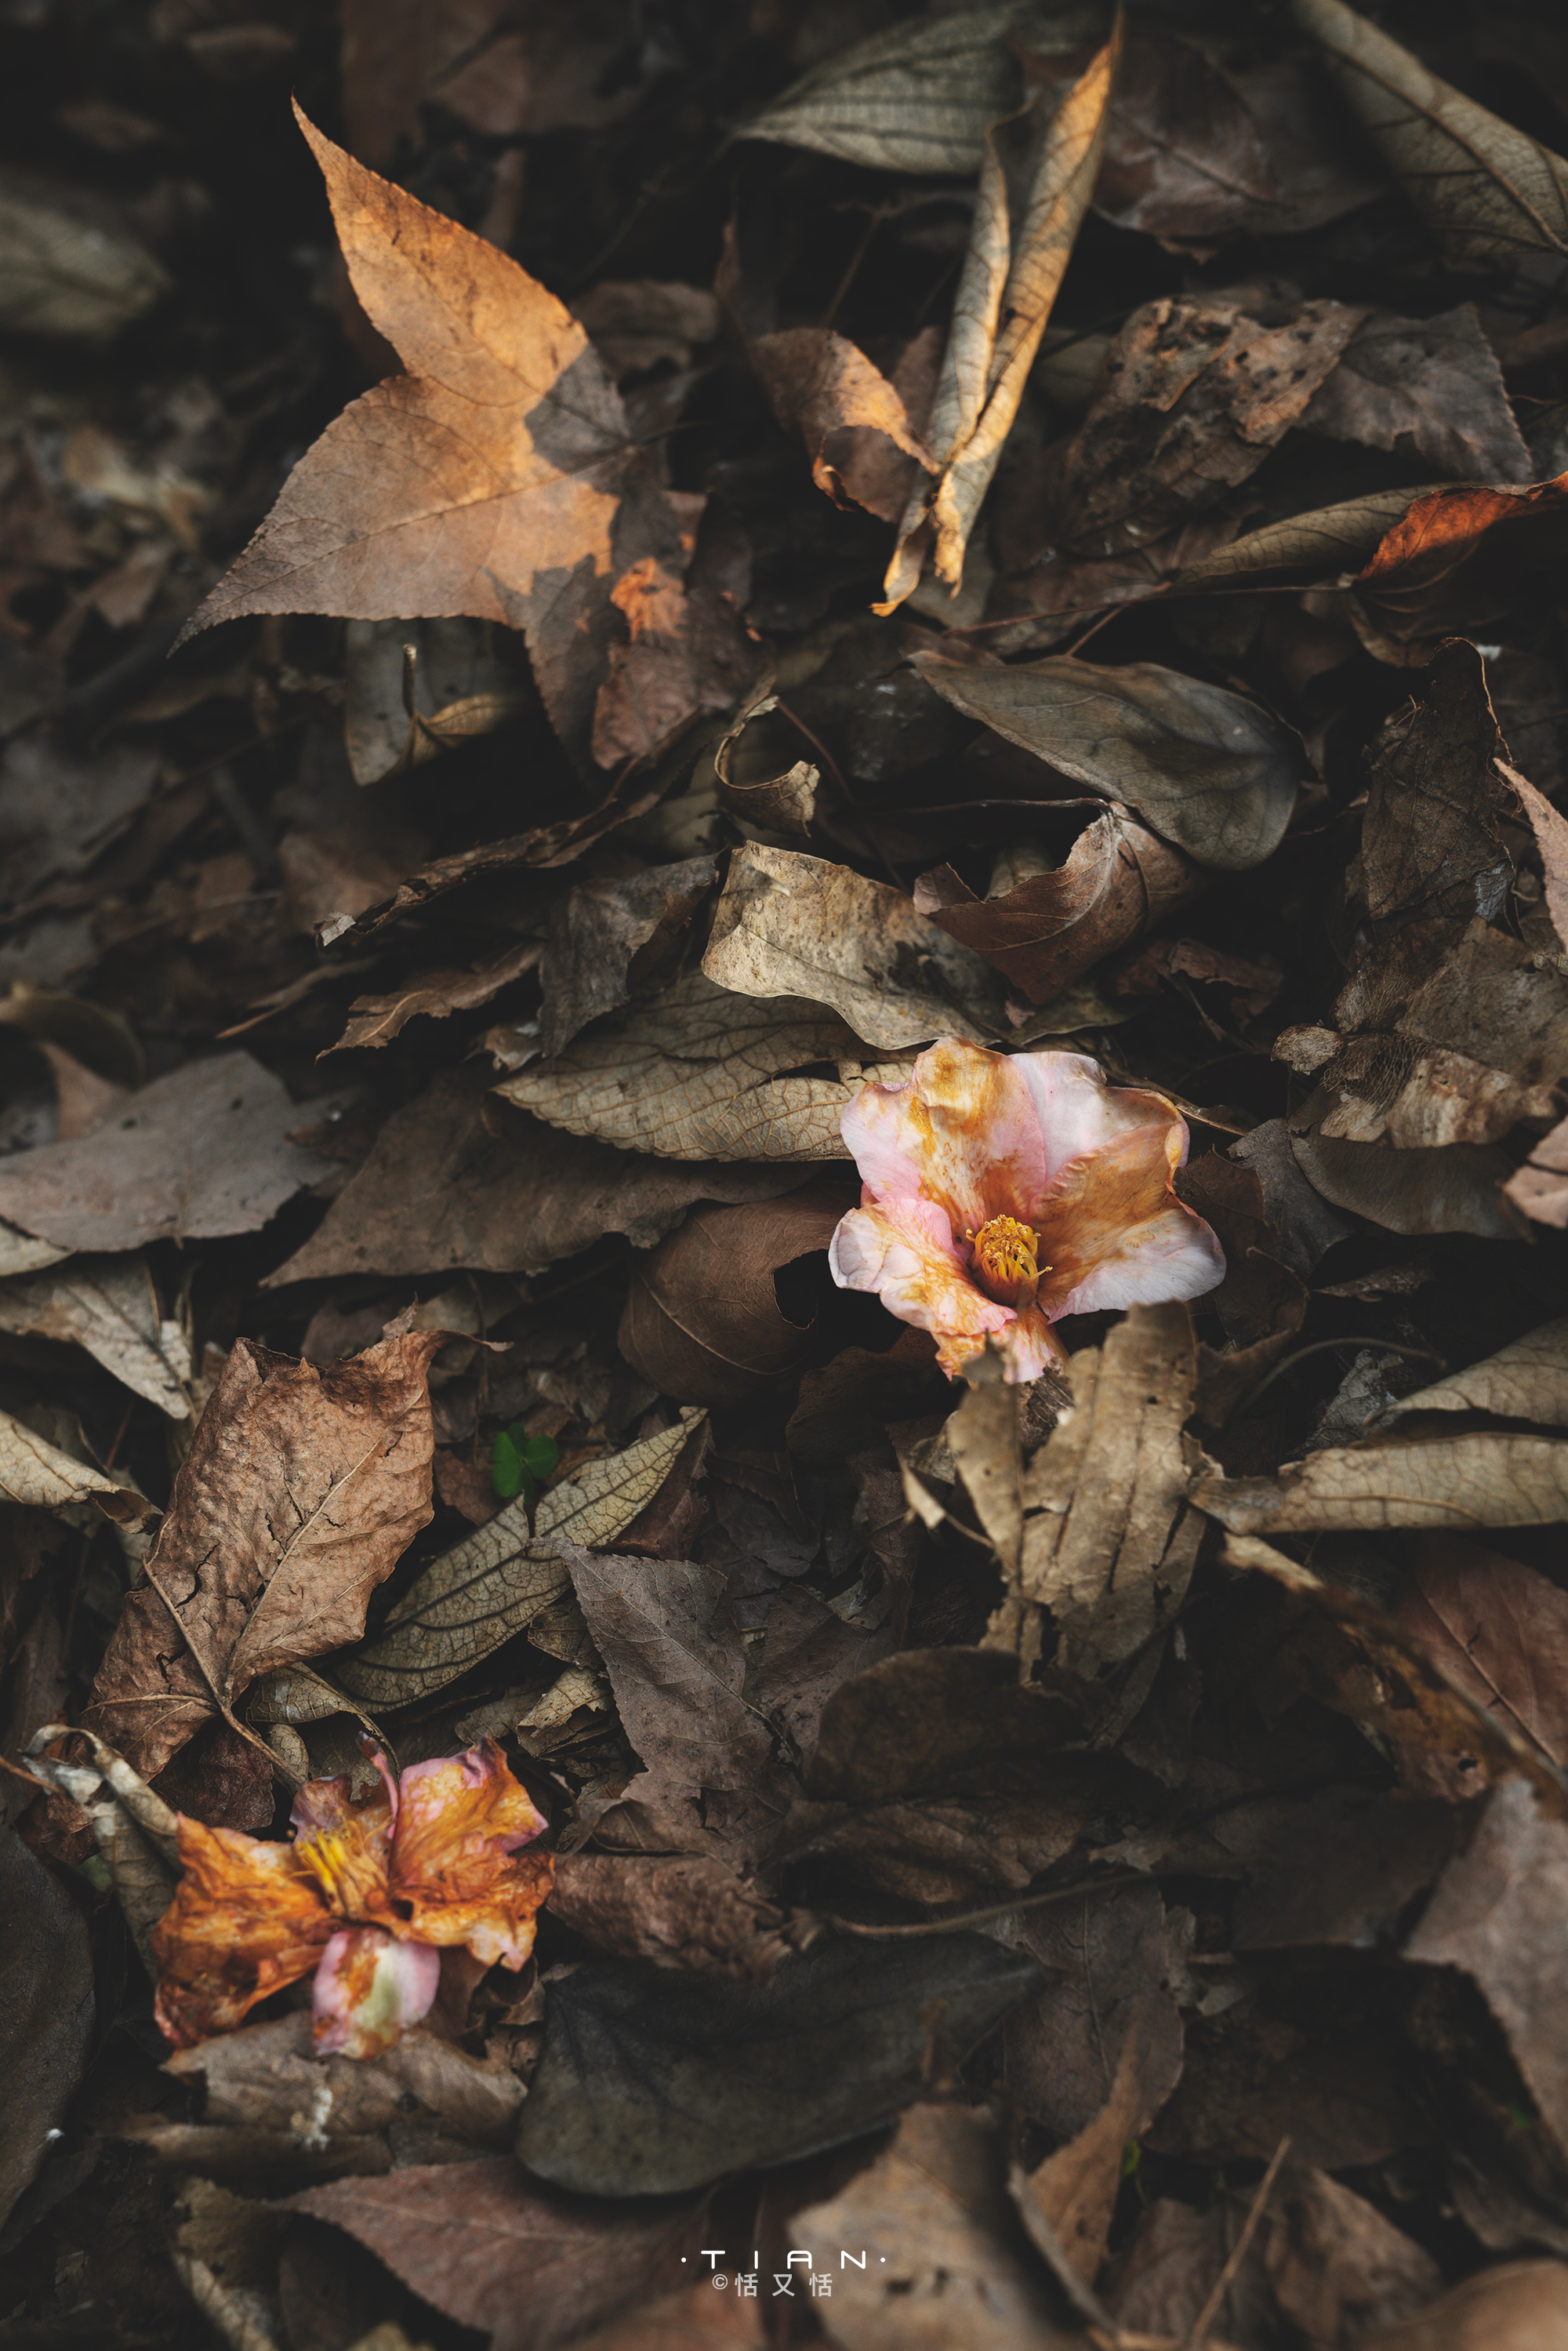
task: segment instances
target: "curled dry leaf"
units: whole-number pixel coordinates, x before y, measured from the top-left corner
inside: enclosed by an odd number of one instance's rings
[[[0,1494],[8,1501],[66,1517],[90,1529],[100,1512],[120,1527],[140,1527],[156,1513],[145,1497],[80,1460],[10,1414],[0,1412]]]
[[[1060,868],[1029,875],[996,898],[977,899],[949,865],[918,877],[914,893],[915,907],[996,967],[1031,1003],[1048,1008],[1091,967],[1114,950],[1133,943],[1201,889],[1203,875],[1191,862],[1120,810],[1113,810],[1085,827]]]
[[[753,841],[734,852],[701,968],[709,979],[740,996],[804,999],[828,1006],[868,1045],[894,1053],[947,1033],[977,1041],[1001,1027],[1001,991],[985,960],[921,914],[903,892],[824,860]]]
[[[697,1165],[678,1165],[563,1133],[496,1102],[486,1092],[484,1068],[472,1065],[440,1073],[416,1100],[393,1114],[311,1238],[268,1280],[274,1287],[309,1278],[360,1272],[423,1274],[473,1270],[536,1272],[591,1245],[608,1232],[622,1233],[637,1248],[653,1247],[700,1199],[736,1201],[772,1196],[800,1179],[788,1167],[716,1165],[693,1154]]]
[[[750,344],[747,352],[783,427],[798,432],[805,444],[817,486],[841,505],[852,500],[891,522],[904,512],[913,466],[930,470],[930,456],[909,415],[902,388],[888,380],[855,344],[824,328],[800,328],[761,338]],[[888,460],[894,450],[908,462],[894,467]],[[873,434],[884,445],[880,451],[867,442]]]
[[[1189,1310],[1178,1305],[1133,1307],[1100,1349],[1082,1349],[1070,1361],[1074,1409],[1046,1440],[1024,1478],[1021,1553],[987,1639],[1031,1663],[1040,1656],[1046,1611],[1058,1627],[1057,1666],[1090,1681],[1140,1650],[1180,1606],[1203,1530],[1184,1499],[1193,1468],[1180,1431],[1192,1405],[1196,1363]]]
[[[1135,310],[1107,351],[1097,398],[1061,461],[1061,538],[1071,548],[1101,556],[1135,548],[1211,505],[1254,473],[1332,373],[1367,314],[1330,299],[1282,307],[1247,287],[1232,296],[1166,297]]]
[[[614,581],[639,560],[680,559],[674,514],[641,467],[617,391],[581,326],[562,305],[493,246],[366,170],[295,110],[322,169],[353,287],[372,323],[396,348],[409,371],[360,397],[299,462],[261,531],[189,625],[194,629],[246,612],[319,611],[373,621],[418,611],[504,622],[525,633],[541,697],[563,742],[581,748],[605,675]]]
[[[399,1335],[323,1371],[237,1340],[178,1475],[144,1584],[130,1594],[95,1682],[89,1721],[151,1779],[217,1709],[226,1709],[259,1674],[301,1662],[353,1640],[362,1632],[369,1598],[431,1515],[432,1423],[426,1375],[442,1333]]]
[[[918,173],[969,173],[980,165],[987,131],[1019,106],[1021,77],[1007,35],[1061,47],[1099,37],[1100,13],[1093,8],[1045,9],[1023,0],[992,0],[931,23],[908,22],[832,56],[743,127],[739,136],[801,147],[873,169]]]
[[[570,1578],[554,1537],[591,1546],[610,1543],[655,1494],[701,1416],[688,1409],[675,1425],[618,1453],[593,1459],[539,1498],[531,1529],[526,1502],[520,1498],[423,1570],[389,1614],[380,1633],[337,1669],[338,1677],[353,1697],[377,1708],[405,1704],[450,1684],[528,1625],[569,1587]]]
[[[651,2004],[645,1972],[622,1962],[591,1960],[550,1986],[545,2050],[524,2108],[516,2150],[528,2171],[564,2189],[599,2196],[668,2194],[692,2189],[756,2163],[785,2161],[878,2127],[924,2094],[934,2064],[961,2060],[1039,1979],[1034,1964],[973,1933],[950,1933],[872,1949],[851,1938],[825,1942],[781,1959],[768,1985],[664,1975]],[[857,2247],[865,2240],[858,2233],[831,2241]]]
[[[1322,45],[1335,79],[1357,118],[1440,242],[1450,267],[1509,268],[1531,253],[1568,254],[1568,162],[1433,75],[1417,58],[1339,0],[1292,0],[1294,21]]]
[[[866,2268],[846,2268],[834,2278],[830,2334],[844,2351],[937,2351],[961,2341],[968,2351],[1051,2351],[1072,2339],[1060,2325],[1050,2291],[1022,2252],[1008,2196],[1006,2159],[999,2137],[988,2114],[956,2105],[921,2104],[905,2113],[891,2143],[834,2198],[795,2214],[790,2230],[805,2242],[868,2249]]]
[[[713,755],[719,803],[746,823],[790,835],[808,835],[814,820],[821,772],[816,765],[801,758],[789,761],[789,749],[799,738],[792,727],[780,752],[776,729],[789,723],[775,719],[773,728],[758,723],[772,718],[778,708],[777,699],[769,695],[742,713],[735,727],[721,739]]]
[[[188,1064],[142,1089],[105,1123],[68,1143],[47,1144],[13,1157],[0,1172],[0,1217],[65,1249],[126,1251],[162,1238],[183,1241],[258,1230],[295,1193],[331,1174],[331,1164],[287,1142],[300,1116],[279,1080],[246,1053],[236,1051]]]
[[[936,477],[932,484],[917,483],[904,513],[879,611],[890,613],[916,589],[929,551],[936,575],[957,593],[969,535],[1014,421],[1100,167],[1122,38],[1119,16],[1111,39],[1068,89],[1040,88],[1025,111],[997,120],[985,135],[977,203],[926,435]]]
[[[634,1267],[618,1338],[621,1352],[656,1390],[687,1403],[719,1405],[761,1391],[779,1376],[800,1368],[806,1359],[826,1283],[825,1252],[840,1217],[858,1196],[852,1182],[827,1179],[767,1207],[699,1207],[660,1247]],[[798,1298],[791,1290],[791,1269],[809,1276],[810,1259],[821,1254],[822,1286],[801,1280]]]
[[[416,1017],[441,1019],[487,1004],[504,988],[533,968],[544,951],[538,940],[526,940],[484,968],[468,972],[436,970],[415,974],[401,987],[389,995],[359,997],[350,1005],[348,1027],[329,1051],[384,1048]]]
[[[1203,864],[1231,872],[1260,863],[1272,852],[1284,834],[1306,765],[1299,737],[1250,699],[1155,664],[1137,664],[1105,669],[1065,656],[1008,667],[968,666],[926,653],[912,657],[921,675],[955,706],[1106,799],[1129,804],[1156,831]]]
[[[866,1075],[896,1083],[908,1073],[901,1062],[862,1065],[862,1044],[851,1029],[821,1004],[787,999],[751,1001],[693,972],[646,1005],[606,1021],[553,1062],[519,1071],[496,1088],[508,1102],[574,1134],[678,1160],[813,1161],[847,1158],[838,1121]],[[847,1074],[836,1079],[799,1073],[823,1061],[837,1061]]]

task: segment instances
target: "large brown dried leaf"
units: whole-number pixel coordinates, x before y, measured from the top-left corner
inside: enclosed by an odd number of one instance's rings
[[[1442,244],[1447,260],[1456,268],[1510,268],[1532,252],[1568,253],[1568,162],[1431,74],[1417,58],[1338,0],[1292,0],[1295,22],[1322,45],[1336,81],[1363,125]]]
[[[213,1713],[214,1704],[229,1707],[259,1674],[305,1661],[358,1637],[370,1597],[432,1514],[432,1423],[426,1375],[441,1333],[397,1335],[323,1371],[237,1340],[180,1470],[143,1586],[131,1593],[96,1679],[89,1720],[147,1777],[154,1776]]]
[[[1458,1143],[1404,1149],[1309,1134],[1291,1134],[1290,1147],[1299,1169],[1323,1199],[1393,1232],[1413,1235],[1460,1232],[1489,1239],[1515,1239],[1519,1230],[1502,1207],[1502,1188],[1511,1175],[1510,1161],[1499,1145]]]
[[[103,1123],[73,1141],[46,1145],[11,1158],[0,1170],[0,1217],[65,1249],[121,1251],[167,1238],[180,1242],[257,1230],[296,1193],[331,1174],[330,1163],[287,1143],[287,1133],[301,1118],[280,1081],[246,1054],[237,1051],[185,1065],[144,1088]]]
[[[1500,758],[1497,768],[1517,798],[1533,834],[1542,867],[1545,904],[1559,942],[1568,947],[1568,821],[1517,768]]]
[[[1228,296],[1163,298],[1134,311],[1107,352],[1100,392],[1062,462],[1059,533],[1068,546],[1099,556],[1135,547],[1213,504],[1256,471],[1335,367],[1367,314],[1330,299],[1301,304],[1282,313],[1249,288]]]
[[[1209,237],[1267,225],[1284,211],[1267,142],[1235,82],[1194,47],[1155,37],[1126,42],[1113,102],[1104,157],[1093,196],[1093,209],[1123,228],[1141,230],[1165,239]]]
[[[1418,321],[1375,312],[1356,333],[1298,422],[1304,430],[1418,456],[1445,475],[1506,483],[1530,480],[1531,459],[1506,395],[1496,355],[1483,334],[1473,303]]]
[[[896,1063],[862,1066],[863,1048],[850,1028],[820,1004],[786,999],[749,1000],[694,972],[646,1005],[606,1021],[552,1063],[529,1065],[496,1088],[507,1101],[569,1132],[674,1160],[813,1161],[848,1158],[838,1125],[842,1111],[868,1076],[900,1083],[908,1069]],[[795,1074],[821,1061],[836,1061],[846,1073],[837,1080]]]
[[[469,2163],[408,2167],[381,2179],[348,2179],[308,2189],[293,2200],[294,2208],[341,2228],[379,2256],[401,2281],[457,2324],[486,2331],[493,2351],[547,2351],[643,2294],[671,2289],[679,2283],[683,2248],[695,2258],[702,2217],[690,2206],[612,2205],[560,2196],[535,2186],[508,2157]]]
[[[1491,912],[1511,871],[1500,831],[1501,796],[1495,785],[1495,763],[1501,742],[1480,656],[1472,643],[1456,638],[1442,645],[1422,675],[1420,694],[1385,725],[1366,754],[1368,788],[1362,842],[1363,889],[1369,914],[1379,925],[1410,917]]]
[[[708,978],[740,996],[804,999],[828,1006],[865,1042],[886,1052],[901,1051],[945,1034],[985,1041],[1002,1027],[1001,991],[986,962],[919,913],[904,893],[839,865],[796,852],[748,842],[734,853],[701,967]]]
[[[570,1586],[559,1541],[597,1546],[612,1542],[653,1497],[674,1465],[700,1415],[688,1409],[674,1426],[614,1454],[591,1460],[539,1499],[531,1529],[525,1500],[513,1501],[472,1535],[427,1566],[391,1611],[379,1635],[337,1669],[337,1677],[354,1697],[377,1708],[405,1704],[451,1683],[526,1626]]]
[[[641,557],[679,556],[674,517],[641,474],[620,399],[604,365],[572,314],[496,247],[364,168],[298,115],[324,174],[354,289],[373,324],[395,347],[410,370],[359,398],[298,463],[266,524],[190,625],[199,628],[245,612],[319,611],[361,619],[459,614],[505,622],[525,632],[540,693],[562,740],[580,747],[604,677],[614,580]]]
[[[1545,1427],[1568,1426],[1568,1318],[1560,1318],[1536,1327],[1490,1357],[1391,1404],[1381,1417],[1387,1421],[1406,1414],[1433,1412],[1478,1412]]]
[[[1171,1617],[1186,1593],[1201,1529],[1183,1500],[1191,1473],[1180,1430],[1191,1409],[1196,1366],[1190,1313],[1179,1305],[1133,1308],[1100,1350],[1083,1349],[1071,1359],[1073,1412],[1049,1437],[1025,1475],[1021,1558],[987,1639],[1030,1660],[1039,1655],[1044,1611],[1059,1628],[1058,1665],[1091,1680],[1139,1650]]]
[[[977,899],[950,866],[938,867],[915,881],[915,904],[931,921],[986,958],[1033,1004],[1047,1006],[1104,956],[1134,942],[1202,888],[1202,873],[1190,861],[1118,808],[1095,820],[1078,836],[1066,860],[1054,871],[1032,874],[994,898]]]
[[[597,879],[576,885],[553,912],[540,974],[543,1000],[539,1019],[540,1042],[547,1057],[559,1054],[588,1022],[628,1001],[634,979],[655,966],[673,945],[678,931],[718,880],[714,858],[698,857],[616,878]]]
[[[676,1165],[567,1134],[497,1104],[487,1096],[482,1065],[440,1073],[415,1101],[393,1114],[311,1238],[271,1278],[270,1285],[355,1272],[431,1274],[455,1270],[536,1271],[591,1246],[607,1233],[622,1233],[639,1249],[658,1243],[697,1199],[733,1201],[772,1196],[800,1179],[790,1169],[710,1165]]]
[[[1252,700],[1150,663],[1103,668],[1063,656],[1008,667],[969,666],[927,653],[913,656],[919,674],[952,705],[1104,798],[1128,804],[1155,831],[1203,864],[1228,871],[1250,867],[1269,856],[1283,837],[1306,767],[1300,738]]]
[[[1440,1668],[1481,1708],[1498,1715],[1513,1731],[1531,1741],[1560,1771],[1568,1771],[1568,1595],[1535,1569],[1455,1536],[1429,1535],[1421,1540],[1396,1604],[1398,1620]]]
[[[693,1972],[721,1972],[742,1980],[765,1981],[789,1945],[779,1932],[782,1915],[713,1856],[694,1855],[626,1855],[576,1853],[558,1855],[548,1909],[596,1950]]]
[[[1165,1904],[1152,1884],[1110,1888],[1086,1887],[1082,1899],[1021,1914],[1008,1938],[1047,1970],[1047,1986],[1014,2011],[1004,2030],[1004,2065],[1009,2090],[1027,2113],[1059,2143],[1092,2133],[1119,2087],[1131,2110],[1115,2153],[1149,2126],[1174,2089],[1182,2071],[1183,2027],[1172,1990]],[[1121,2075],[1129,2051],[1134,2066],[1129,2080]]]
[[[967,2351],[1054,2351],[1080,2338],[1058,2325],[1049,2293],[1021,2251],[1008,2198],[1003,2147],[988,2115],[956,2105],[922,2105],[906,2112],[891,2144],[839,2196],[794,2214],[790,2232],[803,2243],[868,2251],[866,2268],[846,2267],[833,2277],[831,2300],[821,2311],[831,2339],[845,2351],[947,2351],[960,2342]]]
[[[1110,40],[1065,92],[1041,91],[1023,115],[1006,117],[986,131],[978,197],[926,436],[937,475],[934,484],[916,484],[900,525],[899,540],[886,575],[882,612],[894,611],[917,587],[929,549],[936,575],[957,593],[970,532],[1012,426],[1100,168],[1122,38],[1119,16]]]

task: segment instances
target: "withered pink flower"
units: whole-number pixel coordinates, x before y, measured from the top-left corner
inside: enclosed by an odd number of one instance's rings
[[[1051,1325],[1067,1314],[1198,1297],[1224,1279],[1225,1259],[1213,1229],[1176,1197],[1170,1180],[1187,1157],[1187,1125],[1172,1103],[1150,1090],[1110,1087],[1095,1061],[1064,1051],[1008,1055],[946,1039],[919,1055],[909,1083],[864,1086],[842,1114],[841,1130],[862,1178],[862,1204],[839,1222],[829,1256],[839,1286],[876,1292],[892,1313],[935,1334],[939,1364],[952,1378],[996,1339],[1009,1382],[1028,1381],[1067,1358]]]
[[[306,1782],[293,1804],[291,1844],[268,1843],[180,1816],[178,1840],[184,1876],[152,1940],[160,1972],[155,2011],[163,2032],[180,2047],[236,2027],[256,2001],[313,1972],[316,2047],[359,2057],[377,2053],[428,2012],[438,1989],[441,1949],[463,1945],[480,1960],[520,1970],[532,1950],[535,1916],[554,1880],[549,1853],[518,1854],[546,1825],[492,1740],[457,1755],[411,1765],[394,1781],[380,1750],[362,1739],[382,1783],[356,1800],[343,1778]]]

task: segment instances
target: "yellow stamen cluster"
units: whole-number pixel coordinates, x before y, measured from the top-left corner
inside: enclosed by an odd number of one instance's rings
[[[1033,1301],[1041,1272],[1050,1272],[1051,1267],[1040,1268],[1038,1262],[1039,1236],[1034,1229],[1009,1216],[990,1218],[977,1233],[966,1232],[964,1238],[973,1246],[973,1271],[977,1281],[996,1301],[1019,1308]]]

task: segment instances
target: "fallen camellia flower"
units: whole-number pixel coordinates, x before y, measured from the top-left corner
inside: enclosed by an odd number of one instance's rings
[[[844,1111],[841,1128],[862,1177],[862,1204],[839,1222],[829,1259],[840,1287],[875,1291],[891,1312],[936,1336],[939,1364],[952,1378],[997,1338],[1009,1382],[1029,1381],[1067,1357],[1051,1325],[1065,1314],[1197,1298],[1224,1279],[1225,1259],[1213,1229],[1176,1197],[1170,1179],[1187,1156],[1188,1128],[1171,1102],[1150,1090],[1110,1087],[1095,1061],[1062,1050],[1008,1055],[949,1038],[921,1053],[905,1085],[867,1084]]]
[[[160,1970],[154,2012],[166,2037],[182,2048],[237,2026],[255,2003],[314,1971],[314,2040],[319,2052],[364,2057],[379,2053],[428,2012],[438,1989],[441,1949],[464,1945],[478,1959],[520,1970],[533,1949],[535,1915],[552,1886],[553,1857],[548,1853],[517,1855],[546,1824],[490,1739],[459,1755],[415,1763],[393,1779],[382,1751],[361,1736],[382,1784],[356,1801],[345,1778],[306,1782],[292,1806],[293,1842],[274,1844],[179,1816],[177,1843],[185,1875],[151,1939]]]

